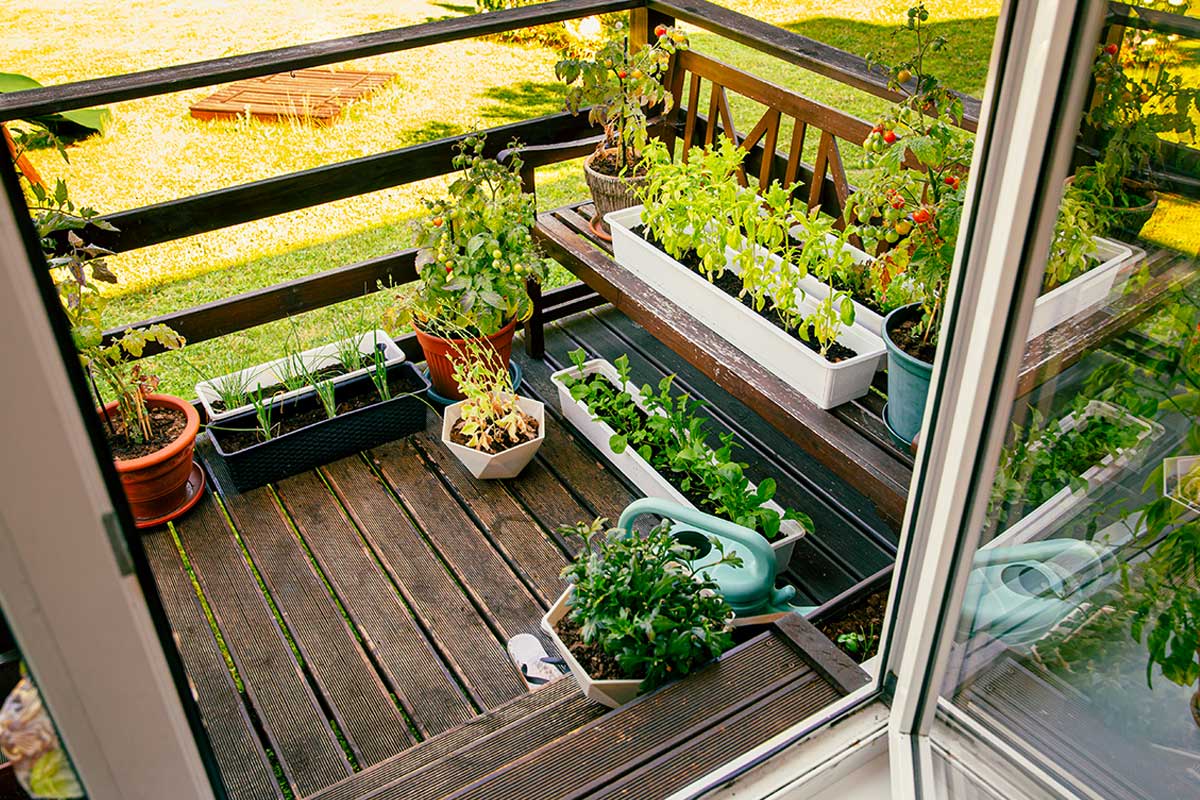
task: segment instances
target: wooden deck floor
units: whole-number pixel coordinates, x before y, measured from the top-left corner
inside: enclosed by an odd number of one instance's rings
[[[780,502],[812,514],[818,529],[802,543],[785,578],[796,584],[801,598],[818,604],[873,573],[891,560],[892,535],[860,496],[771,434],[771,429],[613,310],[583,314],[548,330],[548,361],[523,360],[526,393],[547,401],[547,436],[540,453],[517,480],[476,482],[440,444],[432,415],[426,432],[244,494],[235,492],[216,466],[209,464],[209,493],[188,517],[145,536],[145,545],[226,785],[234,798],[280,798],[282,781],[296,797],[363,796],[358,789],[337,789],[349,779],[401,774],[404,752],[442,753],[533,712],[526,685],[507,657],[503,643],[519,632],[538,633],[538,620],[565,585],[558,574],[579,545],[553,533],[560,524],[602,516],[613,518],[637,495],[560,419],[548,376],[577,345],[610,358],[628,352],[639,382],[678,370],[681,388],[707,399],[715,430],[733,431],[754,477],[777,476]],[[575,730],[604,710],[586,702],[562,719],[543,723]]]

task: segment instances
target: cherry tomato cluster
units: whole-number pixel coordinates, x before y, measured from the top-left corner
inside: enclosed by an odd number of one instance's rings
[[[879,153],[886,149],[886,147],[895,143],[899,138],[895,131],[880,125],[876,125],[868,135],[863,143],[863,148],[871,153]]]

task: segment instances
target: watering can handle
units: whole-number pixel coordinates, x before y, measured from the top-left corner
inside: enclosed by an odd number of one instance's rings
[[[720,518],[674,502],[657,498],[642,498],[631,503],[621,514],[617,527],[628,534],[632,532],[634,521],[642,515],[653,514],[693,526],[705,532],[722,536],[736,542],[744,558],[747,553],[774,568],[774,551],[762,535],[748,528]]]

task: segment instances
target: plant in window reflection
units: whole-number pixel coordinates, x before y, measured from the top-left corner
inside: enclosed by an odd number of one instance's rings
[[[1096,264],[1094,236],[1103,232],[1105,227],[1101,220],[1106,216],[1102,210],[1088,200],[1086,192],[1073,183],[1067,186],[1058,214],[1052,240],[1050,254],[1043,280],[1043,292],[1047,292],[1086,272]]]
[[[866,250],[876,256],[875,276],[881,292],[886,292],[893,281],[901,278],[917,295],[923,311],[916,330],[923,344],[936,344],[966,191],[966,174],[975,140],[957,127],[963,119],[963,101],[927,71],[927,55],[944,50],[947,39],[928,32],[929,15],[923,3],[908,9],[905,25],[898,33],[914,37],[914,55],[887,68],[888,86],[906,98],[890,107],[878,120],[863,144],[869,173],[847,203],[845,222],[857,221]],[[867,60],[872,64],[878,63],[873,53]]]
[[[1096,164],[1077,170],[1075,180],[1096,205],[1116,209],[1130,209],[1150,203],[1150,185],[1131,180],[1161,165],[1163,139],[1168,137],[1183,142],[1196,142],[1195,114],[1200,111],[1200,88],[1187,82],[1177,70],[1171,70],[1182,60],[1175,37],[1138,33],[1121,45],[1110,44],[1099,47],[1093,69],[1095,92],[1093,104],[1085,116],[1086,124],[1101,134],[1102,146]]]

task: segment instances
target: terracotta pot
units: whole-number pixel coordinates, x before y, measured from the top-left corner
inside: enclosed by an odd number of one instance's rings
[[[465,399],[453,375],[454,362],[452,356],[461,345],[456,344],[464,340],[447,339],[426,333],[414,324],[414,331],[425,356],[431,382],[436,393],[444,397],[456,400]],[[501,360],[502,364],[506,365],[511,361],[512,344],[516,323],[515,318],[494,334],[480,338],[490,344]]]
[[[146,401],[148,406],[175,409],[184,413],[186,418],[185,428],[181,435],[164,448],[142,457],[127,460],[115,459],[114,463],[136,522],[160,524],[185,512],[192,496],[188,484],[194,468],[193,461],[194,442],[199,430],[199,415],[193,406],[183,399],[169,395],[151,394]],[[116,402],[104,406],[105,414],[118,415]]]
[[[593,160],[602,153],[612,151],[596,151],[584,161],[585,176],[596,210],[596,214],[592,221],[592,228],[594,232],[606,239],[610,237],[607,224],[603,222],[604,217],[609,213],[638,205],[640,201],[635,193],[636,187],[645,182],[648,176],[624,177],[612,176],[594,170],[591,165]]]

